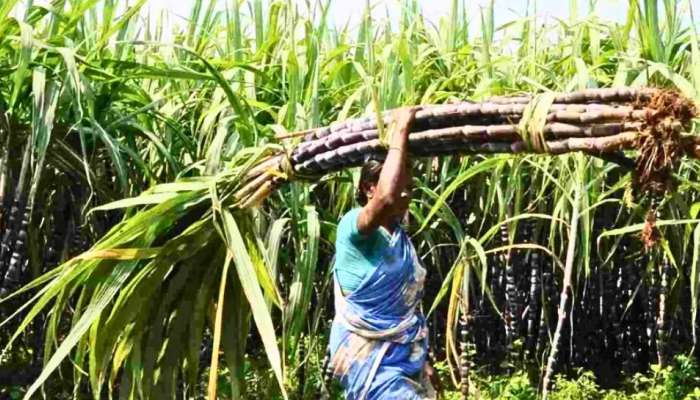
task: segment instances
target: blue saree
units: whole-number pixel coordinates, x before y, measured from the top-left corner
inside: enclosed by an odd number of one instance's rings
[[[435,399],[435,392],[423,373],[428,347],[428,331],[419,304],[423,294],[423,286],[426,272],[419,262],[412,244],[403,229],[396,227],[383,258],[374,271],[366,276],[356,289],[344,295],[335,276],[335,304],[336,314],[331,328],[330,345],[331,364],[334,376],[342,384],[347,400],[405,399]]]

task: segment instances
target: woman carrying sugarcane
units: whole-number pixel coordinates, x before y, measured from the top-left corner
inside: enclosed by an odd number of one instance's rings
[[[436,394],[432,383],[438,384],[436,375],[428,361],[428,330],[420,307],[426,271],[421,265],[410,239],[400,224],[408,209],[412,187],[412,178],[407,155],[408,136],[417,108],[400,108],[394,115],[387,155],[383,165],[377,161],[367,161],[362,168],[357,197],[362,207],[351,210],[338,223],[334,270],[336,315],[331,328],[330,345],[330,363],[334,377],[340,381],[347,399],[358,400],[391,399],[434,399]]]

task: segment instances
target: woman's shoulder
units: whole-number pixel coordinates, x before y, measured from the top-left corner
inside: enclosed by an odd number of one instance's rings
[[[358,217],[361,210],[359,206],[346,212],[341,218],[338,224],[338,231],[349,229],[354,226],[356,227]]]
[[[346,212],[341,218],[340,223],[341,224],[351,220],[357,220],[357,218],[359,214],[362,209],[361,207],[355,207]]]
[[[358,230],[357,226],[358,216],[362,208],[358,207],[350,210],[342,216],[338,224],[337,231],[337,236],[338,240],[349,240],[356,241],[359,239],[365,238],[365,235],[362,235]]]

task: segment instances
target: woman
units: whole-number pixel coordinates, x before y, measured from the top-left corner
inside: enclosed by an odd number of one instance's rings
[[[394,127],[384,165],[370,160],[362,168],[357,198],[363,207],[351,210],[341,220],[337,229],[335,272],[335,301],[336,315],[332,326],[330,341],[331,363],[335,377],[341,382],[347,399],[357,400],[391,399],[432,399],[436,396],[430,381],[435,379],[434,371],[427,361],[428,340],[426,323],[419,306],[422,297],[425,272],[406,233],[399,224],[409,207],[411,184],[411,174],[407,158],[407,139],[411,124],[415,118],[416,108],[403,108],[394,113]]]

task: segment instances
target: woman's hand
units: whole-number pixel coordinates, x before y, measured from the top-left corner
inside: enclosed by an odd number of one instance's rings
[[[357,223],[358,231],[364,235],[374,231],[379,225],[389,226],[398,218],[404,215],[411,199],[407,196],[402,196],[411,180],[407,159],[408,137],[417,112],[421,108],[418,106],[411,106],[397,109],[393,111],[393,123],[387,155],[382,168],[376,187],[372,190],[367,203],[360,212]]]
[[[406,143],[402,139],[408,136],[412,124],[415,119],[415,114],[422,108],[419,106],[405,106],[397,109],[393,111],[394,131],[392,134],[399,134],[401,138],[397,138],[399,143],[394,143],[393,135],[392,136],[392,144],[394,145],[398,144],[402,145]]]
[[[441,394],[443,389],[441,381],[437,372],[427,360],[424,365],[424,371],[425,375],[428,379],[437,393]]]

